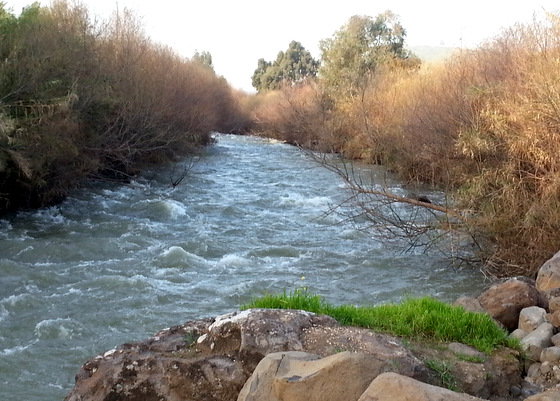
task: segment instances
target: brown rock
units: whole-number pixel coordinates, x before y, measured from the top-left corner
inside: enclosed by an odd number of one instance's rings
[[[560,401],[560,390],[550,390],[542,393],[537,394],[527,398],[525,398],[525,401]]]
[[[333,318],[323,315],[317,315],[309,312],[294,310],[262,309],[250,309],[217,317],[208,329],[208,333],[200,337],[198,341],[198,347],[209,352],[224,354],[240,353],[244,355],[255,355],[260,359],[269,353],[290,350],[304,350],[300,339],[304,329],[317,325],[330,327],[339,325]]]
[[[482,399],[465,394],[459,393],[446,389],[423,383],[415,380],[411,378],[394,373],[383,373],[375,378],[367,389],[359,399],[359,401],[481,401]]]
[[[536,288],[540,291],[545,291],[560,287],[560,252],[558,252],[542,265],[538,272],[536,282]]]
[[[560,296],[551,296],[549,299],[549,309],[550,313],[553,313],[557,311],[560,311]]]
[[[231,395],[239,391],[250,374],[240,362],[225,356],[198,354],[192,346],[191,337],[211,322],[203,321],[176,327],[161,332],[146,341],[124,345],[114,350],[109,351],[87,362],[76,378],[76,386],[64,400],[69,401],[99,401],[104,400],[141,401],[154,401],[163,399],[167,401],[235,400]]]
[[[544,302],[543,298],[535,286],[524,280],[513,278],[502,283],[494,285],[478,297],[480,304],[494,319],[502,324],[506,328],[511,331],[517,329],[520,311],[524,308],[532,306],[542,306]]]
[[[343,326],[334,327],[330,326],[314,326],[304,330],[302,338],[302,343],[307,351],[320,355],[324,357],[336,353],[343,351],[348,351],[368,354],[392,361],[397,368],[396,372],[407,376],[414,377],[420,380],[426,379],[428,372],[423,362],[418,359],[410,350],[406,348],[401,339],[391,335],[376,333],[370,330],[355,327]]]
[[[405,344],[397,337],[373,332],[369,329],[341,326],[332,318],[301,311],[256,309],[249,311],[230,314],[211,319],[196,321],[161,331],[148,340],[123,345],[87,361],[76,376],[76,385],[66,398],[67,401],[160,401],[234,401],[245,383],[263,357],[272,352],[305,351],[324,357],[345,352],[368,354],[371,360],[389,364],[391,370],[419,380],[431,380],[430,372],[422,361],[431,358],[440,359],[441,347],[433,348],[421,342],[416,344],[410,340]],[[472,363],[472,368],[465,363],[457,364],[453,373],[458,377],[458,383],[476,395],[482,394],[496,396],[507,394],[509,387],[520,381],[519,363],[504,349],[495,351],[483,364]],[[458,358],[447,349],[445,358]],[[477,376],[473,371],[488,372]],[[482,383],[481,377],[486,377],[486,384]]]
[[[282,352],[267,355],[259,364],[251,377],[246,383],[240,393],[237,401],[259,401],[263,400],[272,401],[356,401],[375,377],[384,372],[390,371],[394,366],[390,362],[371,355],[357,353],[343,352],[320,359],[317,355],[298,352]]]
[[[559,328],[560,326],[560,310],[558,310],[552,313],[549,313],[545,315],[546,321],[547,321],[552,324],[555,328]]]
[[[453,303],[455,306],[459,306],[463,307],[466,311],[471,312],[480,313],[485,312],[484,308],[481,305],[477,298],[465,296],[461,297],[460,297]]]

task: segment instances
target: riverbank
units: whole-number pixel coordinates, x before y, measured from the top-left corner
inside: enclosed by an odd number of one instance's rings
[[[352,48],[356,59],[349,62],[341,52],[334,54],[324,50],[322,68],[317,79],[298,85],[287,85],[280,90],[262,95],[256,111],[256,131],[265,135],[322,151],[339,153],[348,158],[386,166],[404,181],[412,183],[423,182],[439,187],[447,193],[450,201],[444,206],[453,205],[463,217],[465,230],[473,235],[477,258],[485,264],[489,273],[500,276],[526,275],[533,278],[539,266],[557,251],[560,222],[559,159],[560,143],[557,139],[560,120],[557,105],[560,101],[560,50],[559,17],[551,12],[547,18],[513,26],[475,49],[458,51],[444,62],[413,68],[407,63],[400,63],[398,53],[374,68],[362,65],[367,56],[361,53],[362,36],[346,33],[345,39],[334,37],[343,48]],[[344,73],[328,70],[333,65],[344,66]],[[366,55],[374,54],[378,42],[373,41]],[[361,185],[357,177],[353,183]]]
[[[145,341],[125,344],[87,361],[76,377],[76,385],[64,401],[99,401],[114,397],[128,401],[145,400],[148,396],[160,400],[175,401],[198,400],[229,401],[261,400],[364,400],[447,399],[459,401],[490,400],[520,400],[543,401],[560,397],[560,357],[559,336],[553,336],[560,326],[555,314],[560,313],[559,281],[560,275],[560,255],[549,261],[541,268],[537,282],[513,279],[493,286],[476,298],[458,300],[459,306],[453,307],[434,302],[420,303],[424,309],[408,319],[411,326],[419,328],[403,338],[353,326],[342,326],[332,317],[289,308],[298,305],[317,308],[317,297],[298,295],[263,298],[264,304],[279,303],[289,309],[248,309],[209,319],[188,322],[183,325],[165,329]],[[496,343],[484,353],[455,340],[452,335],[447,342],[426,332],[425,325],[416,323],[431,316],[443,318],[448,309],[472,319],[470,324],[465,320],[456,332],[466,329],[467,336],[461,335],[462,339],[491,336],[489,329],[475,320],[486,319],[505,341],[507,333],[500,325],[510,330],[509,348]],[[321,307],[334,312],[334,308],[323,303]],[[347,319],[350,311],[341,307]],[[438,326],[435,320],[429,327]],[[491,324],[490,316],[497,320]]]
[[[162,330],[146,341],[125,344],[89,360],[77,374],[77,386],[64,400],[98,401],[114,397],[128,401],[142,401],[148,397],[169,401],[226,401],[260,399],[279,400],[357,400],[376,376],[385,372],[393,372],[416,381],[446,387],[441,381],[445,372],[439,371],[435,363],[454,367],[446,374],[452,374],[454,382],[447,385],[460,386],[465,391],[502,400],[509,399],[511,386],[520,386],[521,374],[515,352],[504,349],[487,356],[465,346],[433,343],[419,343],[354,327],[340,326],[333,318],[295,310],[252,309],[210,319],[188,322],[183,325]],[[306,369],[297,364],[307,360]],[[300,397],[287,395],[294,394],[295,388]],[[281,385],[282,391],[273,391]]]
[[[211,64],[205,64],[195,58],[189,60],[150,40],[140,28],[141,23],[130,11],[116,12],[109,22],[92,17],[85,5],[59,0],[48,7],[35,3],[23,9],[17,17],[4,4],[0,5],[2,42],[0,76],[0,215],[13,211],[37,208],[58,204],[75,189],[93,181],[129,183],[142,169],[168,163],[190,154],[211,141],[211,132],[243,131],[246,121],[238,107],[235,92],[223,78],[216,75]]]

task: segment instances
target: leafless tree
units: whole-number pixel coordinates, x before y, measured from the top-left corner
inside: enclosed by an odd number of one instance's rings
[[[442,194],[443,201],[429,198],[425,195],[407,191],[388,184],[387,173],[383,173],[381,177],[374,174],[372,169],[361,169],[338,155],[306,152],[311,158],[322,166],[338,175],[344,182],[349,193],[344,200],[332,206],[327,213],[341,215],[345,220],[354,222],[361,230],[375,231],[384,240],[404,239],[408,246],[404,251],[420,248],[424,251],[436,249],[448,256],[454,267],[467,263],[481,263],[476,253],[482,249],[481,240],[471,229],[470,215],[451,206],[449,200]]]

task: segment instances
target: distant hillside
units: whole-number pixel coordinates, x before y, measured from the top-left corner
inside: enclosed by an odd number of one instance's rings
[[[410,46],[409,49],[423,61],[428,62],[441,61],[445,59],[459,49],[455,47],[431,46]]]

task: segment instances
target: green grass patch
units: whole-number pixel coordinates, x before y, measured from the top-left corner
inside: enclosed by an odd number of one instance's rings
[[[243,306],[242,309],[256,308],[295,309],[329,315],[344,325],[363,327],[412,339],[431,340],[446,342],[460,342],[474,347],[483,352],[488,353],[498,347],[504,346],[516,349],[520,349],[519,341],[509,338],[507,331],[499,327],[488,314],[468,312],[461,307],[454,306],[430,297],[414,298],[409,297],[398,304],[389,304],[377,306],[332,305],[326,302],[324,298],[305,289],[299,289],[289,293],[284,292],[278,295],[264,295]]]
[[[450,362],[437,360],[438,359],[430,359],[426,361],[426,365],[435,372],[443,387],[453,391],[458,391],[460,390],[458,386],[456,378],[452,371],[453,366]]]

